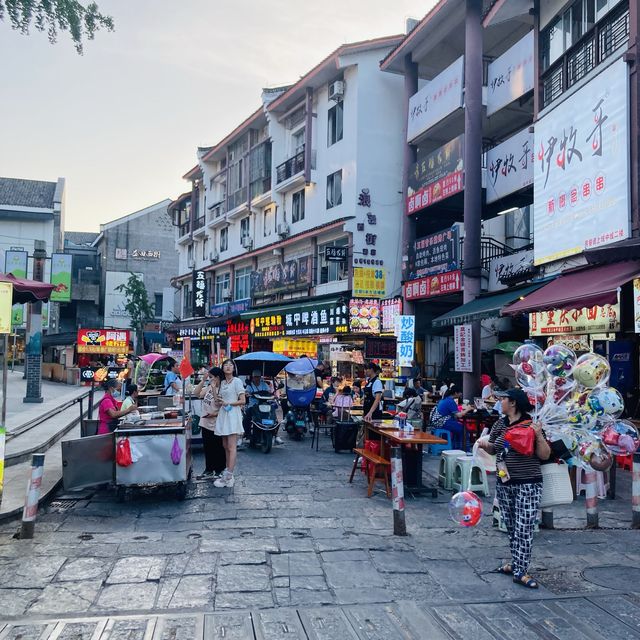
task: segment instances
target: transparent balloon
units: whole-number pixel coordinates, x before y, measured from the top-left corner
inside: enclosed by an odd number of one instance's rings
[[[516,382],[525,390],[531,389],[536,390],[544,389],[547,379],[547,375],[546,370],[541,362],[533,361],[520,363],[516,368],[515,373]]]
[[[576,354],[569,348],[562,344],[556,344],[548,347],[544,352],[543,357],[543,361],[549,375],[555,377],[566,378],[571,376],[576,360]]]
[[[593,413],[599,416],[607,415],[616,418],[620,417],[624,410],[624,401],[621,394],[614,387],[596,387],[589,395],[587,402]]]
[[[449,505],[449,513],[452,520],[456,523],[464,527],[474,527],[480,522],[482,515],[482,503],[479,497],[474,493],[470,491],[462,491],[452,496]]]
[[[629,420],[617,419],[606,426],[598,435],[609,452],[614,455],[626,455],[635,452],[640,444],[640,439],[637,428]]]
[[[515,367],[523,363],[536,362],[542,363],[543,359],[543,350],[537,345],[533,343],[525,343],[515,350],[512,361]]]
[[[610,366],[607,360],[603,357],[594,353],[587,353],[579,357],[573,369],[573,376],[576,381],[585,388],[590,389],[606,386],[610,376]]]

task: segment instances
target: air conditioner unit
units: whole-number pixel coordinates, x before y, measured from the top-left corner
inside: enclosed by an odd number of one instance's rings
[[[279,223],[277,227],[277,232],[279,236],[285,237],[289,235],[290,233],[290,229],[288,224],[286,223]]]
[[[195,261],[193,260],[189,260],[187,264],[188,268],[192,270],[195,268]]]
[[[328,92],[328,96],[329,100],[332,100],[337,102],[342,100],[344,96],[345,85],[344,81],[335,81],[329,84]]]
[[[218,262],[219,258],[219,254],[217,252],[213,251],[209,253],[209,260],[213,263],[214,263]]]
[[[252,249],[253,245],[253,241],[251,237],[246,235],[241,238],[241,243],[242,247],[248,250]]]

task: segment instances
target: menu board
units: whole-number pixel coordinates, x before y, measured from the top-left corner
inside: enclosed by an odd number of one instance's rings
[[[352,333],[360,333],[379,334],[381,325],[380,310],[380,301],[376,299],[351,299],[349,305],[349,328]]]

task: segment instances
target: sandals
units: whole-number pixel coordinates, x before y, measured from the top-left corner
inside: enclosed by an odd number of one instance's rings
[[[497,568],[495,572],[506,575],[513,575],[513,572],[512,565],[508,563]]]
[[[537,589],[539,585],[536,580],[527,574],[521,576],[513,576],[513,582],[521,585],[525,587],[533,589]]]

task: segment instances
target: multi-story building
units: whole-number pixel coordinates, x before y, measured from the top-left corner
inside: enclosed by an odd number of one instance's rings
[[[181,290],[183,323],[175,328],[183,336],[191,336],[196,360],[207,360],[213,350],[279,349],[290,353],[315,352],[318,335],[335,340],[337,335],[349,334],[348,309],[351,298],[389,297],[400,293],[400,220],[403,203],[400,194],[402,172],[402,79],[381,72],[379,62],[402,38],[396,36],[341,46],[292,86],[263,91],[262,106],[215,146],[198,150],[198,164],[184,176],[193,187],[170,205],[178,232],[179,270],[174,282]],[[374,322],[358,327],[363,335],[380,333],[377,302]],[[296,339],[297,345],[281,343],[287,338]]]

